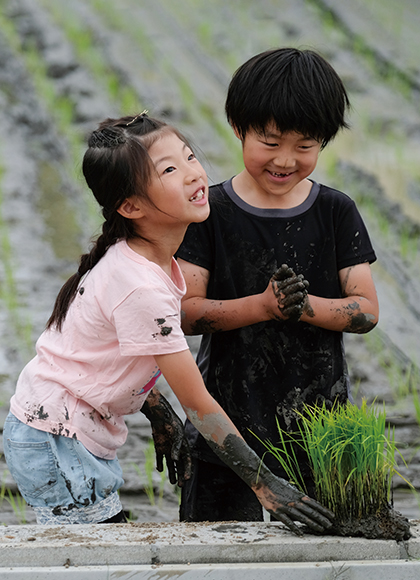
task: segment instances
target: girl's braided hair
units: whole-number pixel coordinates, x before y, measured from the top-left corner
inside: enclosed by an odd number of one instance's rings
[[[88,147],[83,159],[83,174],[88,185],[102,209],[104,220],[101,233],[94,243],[89,253],[82,255],[77,272],[67,280],[58,294],[53,311],[46,325],[47,330],[53,326],[60,331],[70,305],[76,294],[81,278],[97,264],[111,246],[121,239],[133,239],[142,235],[136,230],[132,221],[119,214],[117,210],[126,199],[134,196],[154,206],[147,193],[151,177],[154,170],[148,151],[155,141],[166,132],[172,132],[185,142],[184,137],[173,127],[162,121],[149,117],[143,113],[136,116],[128,116],[117,119],[106,119],[88,137]]]

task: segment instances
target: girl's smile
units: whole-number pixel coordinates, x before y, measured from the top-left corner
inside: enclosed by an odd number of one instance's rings
[[[173,132],[169,132],[162,135],[149,149],[149,155],[155,167],[156,171],[151,180],[148,190],[150,198],[159,211],[157,216],[160,221],[171,218],[187,226],[192,222],[200,222],[207,218],[209,213],[208,196],[208,180],[204,169],[188,145]]]

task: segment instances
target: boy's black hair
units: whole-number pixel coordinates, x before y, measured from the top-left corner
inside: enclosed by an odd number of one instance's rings
[[[349,126],[345,120],[345,113],[351,107],[344,84],[334,69],[322,56],[311,50],[301,50],[293,48],[280,48],[263,52],[251,58],[237,69],[233,76],[229,86],[225,107],[227,119],[243,141],[250,128],[263,135],[269,123],[274,122],[280,132],[294,131],[315,139],[320,142],[323,149],[339,130]]]

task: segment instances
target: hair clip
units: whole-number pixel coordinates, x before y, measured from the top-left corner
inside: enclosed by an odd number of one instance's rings
[[[140,118],[146,116],[147,116],[148,110],[144,109],[142,113],[141,113],[135,117],[129,122],[125,125],[128,126],[134,123]]]

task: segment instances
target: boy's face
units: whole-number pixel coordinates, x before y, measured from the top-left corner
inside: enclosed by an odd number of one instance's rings
[[[321,147],[320,143],[314,139],[295,132],[280,133],[274,124],[268,125],[264,134],[257,133],[253,130],[248,131],[242,144],[244,164],[250,187],[254,189],[254,193],[263,204],[265,199],[269,206],[278,207],[293,207],[302,202],[302,183],[314,170],[316,166]]]

